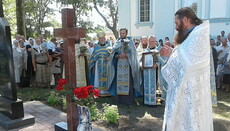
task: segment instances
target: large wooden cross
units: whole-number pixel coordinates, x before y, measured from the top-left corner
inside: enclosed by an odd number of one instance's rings
[[[76,38],[84,38],[85,36],[85,29],[83,28],[76,28],[74,27],[75,17],[75,10],[73,9],[62,9],[62,28],[54,29],[54,36],[57,37],[62,37],[64,41],[64,55],[65,73],[65,77],[68,81],[69,83],[69,87],[72,91],[75,87],[76,88],[77,83],[76,82],[76,72],[75,53],[75,42]],[[70,95],[68,95],[66,96],[67,102],[67,119],[68,131],[76,131],[78,124],[78,114],[76,106],[72,101],[72,99]]]

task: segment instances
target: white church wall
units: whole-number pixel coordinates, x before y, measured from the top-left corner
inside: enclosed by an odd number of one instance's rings
[[[127,28],[130,33],[131,30],[131,24],[130,24],[132,19],[131,18],[131,5],[132,7],[131,2],[132,4],[131,0],[119,0],[118,3],[119,3],[118,14],[119,14],[118,29],[123,28]]]
[[[139,22],[139,16],[138,18],[139,12],[138,14],[139,10],[139,0],[132,0],[131,5],[132,9],[131,7],[131,18],[132,16],[131,25],[131,36],[134,38],[139,38],[144,35],[145,36],[146,36],[150,35],[155,34],[155,9],[153,8],[155,4],[155,0],[150,0],[150,22]]]
[[[171,42],[172,42],[174,34],[174,17],[175,11],[174,6],[175,4],[173,0],[156,0],[156,15],[155,30],[157,39],[163,39],[163,41],[165,37],[169,37]],[[168,5],[171,5],[172,8],[168,8],[167,4]]]
[[[226,20],[223,20],[225,21],[221,20],[213,21],[212,19],[210,22],[210,34],[211,38],[216,38],[217,35],[221,35],[220,34],[222,30],[225,31],[225,35],[228,35],[226,34],[230,33],[230,19]]]
[[[225,30],[226,34],[230,32],[230,0],[151,0],[151,21],[147,23],[141,23],[138,21],[139,5],[139,0],[119,0],[119,14],[118,29],[122,27],[122,28],[126,27],[129,31],[129,35],[135,38],[139,38],[144,35],[146,36],[155,34],[158,40],[163,39],[167,36],[169,36],[171,43],[176,32],[174,28],[175,28],[174,19],[174,15],[177,10],[182,7],[191,5],[192,2],[197,2],[198,6],[198,10],[197,14],[199,18],[206,20],[210,20],[210,35],[214,37],[220,34],[220,30]]]
[[[210,7],[211,5],[210,10],[210,18],[225,18],[227,14],[227,0],[210,0]],[[226,4],[223,4],[224,3]]]

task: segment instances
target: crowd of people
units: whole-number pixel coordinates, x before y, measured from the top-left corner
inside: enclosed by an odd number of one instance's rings
[[[63,65],[63,61],[62,57],[63,51],[62,43],[57,44],[56,38],[52,38],[50,42],[47,43],[45,39],[39,38],[40,37],[33,39],[34,38],[29,38],[27,42],[24,37],[25,36],[17,35],[16,36],[15,40],[13,40],[13,49],[12,47],[13,52],[14,68],[15,76],[15,80],[19,88],[20,87],[32,87],[30,86],[37,87],[48,88],[55,84],[55,82],[51,83],[52,79],[54,79],[53,81],[57,80],[61,78],[61,66]]]
[[[217,89],[222,89],[226,91],[227,92],[229,92],[230,88],[230,52],[230,31],[227,35],[226,37],[225,32],[226,31],[221,31],[221,35],[218,35],[216,39],[217,40],[211,39],[210,41],[211,47],[212,45],[212,50],[214,63],[214,67],[216,75],[217,85]]]
[[[164,43],[161,38],[157,42],[155,35],[147,36],[143,36],[139,39],[132,39],[132,37],[128,36],[128,30],[123,27],[120,31],[120,36],[116,41],[106,40],[104,32],[98,33],[98,42],[87,42],[84,38],[76,42],[75,50],[76,56],[76,71],[80,74],[86,74],[84,75],[77,75],[77,87],[85,86],[90,84],[101,90],[101,96],[119,95],[123,96],[132,94],[129,102],[120,102],[123,103],[130,104],[134,102],[132,98],[143,95],[144,97],[144,103],[147,105],[157,105],[157,93],[161,95],[161,100],[165,101],[166,98],[167,84],[163,78],[161,73],[161,69],[166,63],[168,58],[160,55],[160,50],[164,45],[168,45],[172,50],[177,46],[170,42],[169,38],[165,36]],[[51,38],[50,42],[46,42],[46,40],[41,38],[29,38],[27,42],[23,36],[17,35],[15,40],[13,42],[13,52],[15,79],[19,87],[29,87],[34,86],[46,88],[53,87],[57,82],[57,80],[64,76],[63,43],[62,41],[58,42],[56,38]],[[224,31],[221,31],[221,35],[218,35],[216,39],[211,39],[210,44],[212,48],[212,52],[215,72],[217,88],[229,91],[230,68],[229,67],[230,62],[228,54],[230,53],[230,32],[226,37]],[[149,52],[152,52],[153,57],[148,65],[142,64],[145,62]],[[128,43],[126,49],[123,47],[121,43]],[[124,69],[120,68],[123,63]],[[118,64],[122,64],[119,67]]]
[[[92,85],[100,90],[101,97],[111,96],[115,96],[118,104],[130,105],[135,103],[135,97],[143,97],[143,104],[148,105],[153,105],[166,104],[164,122],[163,126],[164,130],[172,129],[179,130],[203,129],[212,130],[212,109],[211,105],[216,105],[216,87],[227,91],[228,92],[230,88],[230,32],[226,37],[224,31],[215,39],[209,39],[209,24],[196,17],[195,13],[191,9],[186,7],[177,11],[175,15],[175,27],[178,32],[172,44],[167,36],[164,41],[160,38],[158,42],[154,35],[147,36],[143,36],[139,39],[133,39],[129,36],[126,28],[119,29],[120,37],[115,41],[107,41],[104,32],[97,33],[98,42],[88,42],[84,39],[76,39],[75,45],[76,77],[77,87]],[[13,43],[13,53],[15,73],[15,79],[19,87],[23,87],[36,86],[45,88],[50,86],[53,81],[57,82],[57,80],[64,76],[65,67],[63,56],[63,42],[58,43],[56,38],[53,38],[48,42],[41,38],[30,38],[26,42],[23,36],[17,35]]]

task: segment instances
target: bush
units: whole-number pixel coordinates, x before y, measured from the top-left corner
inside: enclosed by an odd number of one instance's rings
[[[64,97],[62,97],[62,108],[65,112],[67,108],[66,98]]]
[[[101,113],[98,109],[95,103],[94,105],[93,105],[89,108],[91,116],[91,120],[93,121],[97,120],[101,118]]]
[[[119,116],[118,109],[116,105],[111,105],[111,106],[108,104],[103,104],[103,113],[104,119],[107,123],[118,124]]]
[[[52,106],[57,106],[62,105],[62,101],[60,97],[61,96],[58,96],[54,93],[50,94],[50,95],[47,100],[47,103]]]

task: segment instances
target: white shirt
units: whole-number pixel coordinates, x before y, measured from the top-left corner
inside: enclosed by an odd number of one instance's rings
[[[49,50],[49,49],[53,51],[51,52],[54,52],[56,47],[56,46],[53,42],[49,42],[47,45],[47,49]]]
[[[228,41],[227,44],[230,48],[230,41]]]
[[[226,53],[230,51],[230,47],[228,45],[225,47],[221,45],[222,46],[218,46],[216,50],[217,50],[217,52],[223,51],[218,55],[218,59],[220,59],[224,57]]]

